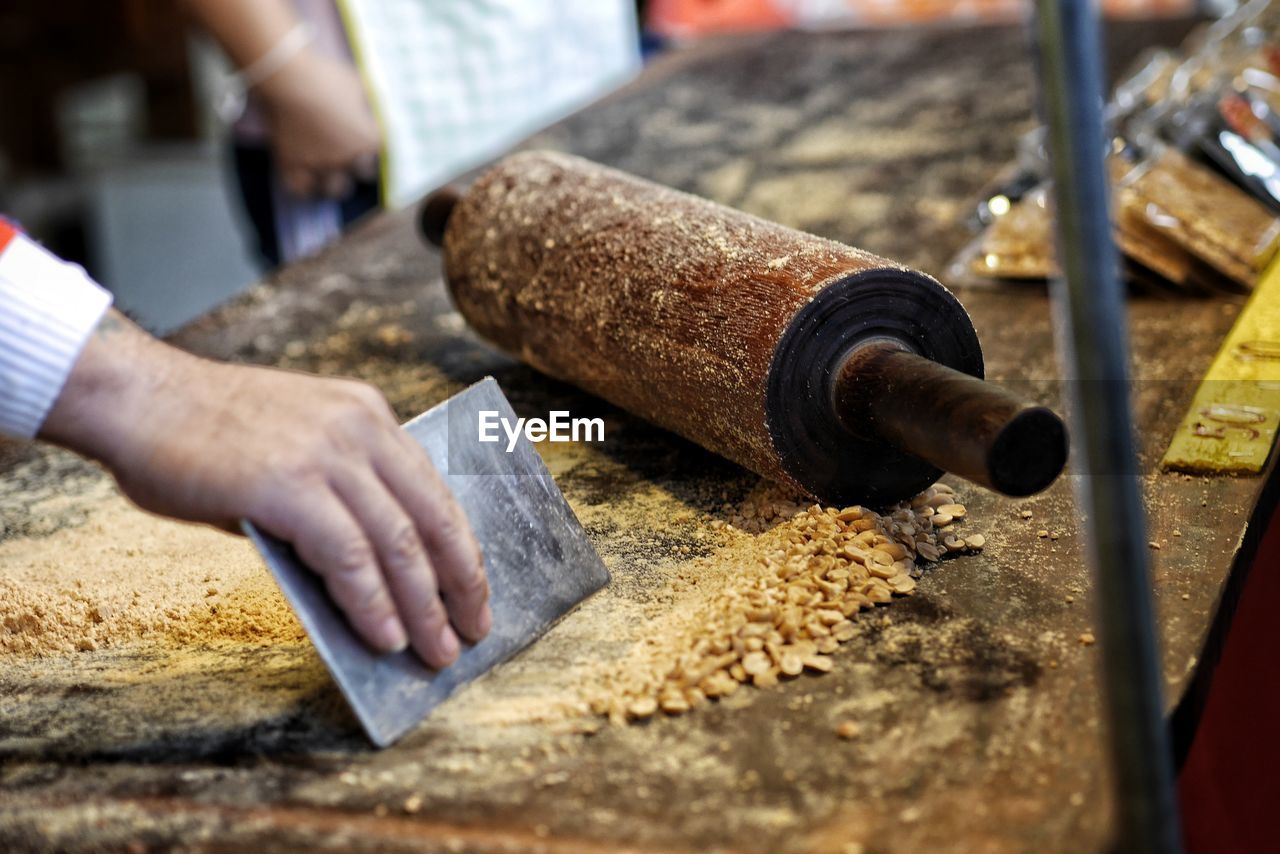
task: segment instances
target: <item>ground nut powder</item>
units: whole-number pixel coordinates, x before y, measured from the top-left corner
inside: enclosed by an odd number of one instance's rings
[[[16,538],[0,543],[0,654],[40,656],[120,646],[145,639],[187,644],[226,640],[268,643],[301,640],[303,632],[260,558],[248,541],[205,527],[164,520],[138,510],[113,490],[105,490],[97,497],[79,499],[88,502],[86,524],[63,528],[41,538]]]
[[[893,509],[824,508],[762,480],[739,501],[697,508],[656,484],[641,482],[610,500],[576,502],[575,508],[614,574],[611,587],[586,602],[541,641],[504,667],[505,673],[469,686],[458,701],[470,717],[501,722],[534,722],[605,714],[619,723],[659,713],[678,714],[743,687],[769,687],[805,672],[823,672],[840,665],[839,644],[854,636],[854,627],[875,609],[913,591],[919,572],[948,552],[971,551],[984,545],[950,487],[941,486]],[[305,635],[250,542],[209,528],[164,520],[135,508],[104,479],[101,486],[71,500],[79,521],[37,536],[12,537],[0,544],[0,657],[60,657],[69,662],[84,651],[160,644],[176,650],[226,642],[249,646],[305,643]],[[548,458],[553,472],[601,464],[588,448],[558,445]],[[665,530],[683,532],[668,556],[655,561],[649,544]],[[65,516],[55,507],[37,507],[41,516]],[[637,548],[649,555],[637,562]]]

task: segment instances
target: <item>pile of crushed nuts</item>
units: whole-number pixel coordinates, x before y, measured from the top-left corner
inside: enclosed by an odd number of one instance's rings
[[[716,597],[691,637],[672,639],[670,666],[650,673],[635,673],[592,701],[592,710],[618,723],[651,717],[659,711],[675,715],[736,692],[743,683],[765,688],[806,671],[827,672],[834,666],[830,654],[857,634],[853,623],[858,612],[914,591],[922,562],[934,562],[947,553],[979,550],[986,544],[983,535],[960,536],[955,527],[968,514],[949,486],[940,483],[882,515],[858,506],[840,509],[811,506],[771,529],[771,547],[753,572],[744,572],[742,581]],[[754,505],[730,518],[729,526],[758,529],[795,505],[778,507]]]

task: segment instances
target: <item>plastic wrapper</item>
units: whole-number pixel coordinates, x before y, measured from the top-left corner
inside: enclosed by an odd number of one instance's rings
[[[1217,91],[1203,94],[1176,116],[1169,126],[1169,138],[1178,149],[1199,154],[1234,182],[1275,211],[1280,212],[1280,119],[1267,100],[1251,87],[1236,88],[1224,86]]]
[[[1251,289],[1275,253],[1280,235],[1280,66],[1280,3],[1252,0],[1221,19],[1199,27],[1188,36],[1179,50],[1154,50],[1139,56],[1116,88],[1107,108],[1107,124],[1116,144],[1109,160],[1114,234],[1132,280],[1161,282],[1164,289],[1182,293]],[[963,279],[1041,280],[1055,274],[1053,223],[1046,182],[1048,172],[1041,128],[1020,139],[1017,162],[985,189],[968,224],[979,234],[951,265],[948,272]]]
[[[1280,12],[1267,3],[1250,3],[1210,27],[1201,38],[1187,40],[1194,50],[1184,62],[1169,87],[1180,91],[1169,100],[1177,109],[1164,108],[1160,117],[1158,136],[1181,150],[1204,158],[1245,190],[1280,212],[1280,91]]]
[[[1146,279],[1156,277],[1175,291],[1194,293],[1216,289],[1249,290],[1256,284],[1258,275],[1280,246],[1280,219],[1232,184],[1172,149],[1161,150],[1156,156],[1133,162],[1129,150],[1114,152],[1108,161],[1113,190],[1112,212],[1116,244],[1131,264],[1131,271]],[[965,272],[981,277],[1007,279],[1046,279],[1055,273],[1052,209],[1047,185],[1043,185],[1008,207],[969,249]]]
[[[1044,280],[1057,273],[1054,251],[1053,220],[1044,188],[1040,188],[1036,193],[1012,205],[1007,213],[996,220],[970,252],[967,272],[980,277],[1013,280]],[[1126,274],[1131,281],[1137,279],[1147,286],[1172,287],[1176,290],[1202,292],[1212,287],[1215,274],[1187,252],[1166,237],[1138,222],[1117,223],[1114,234],[1118,247],[1127,259]]]
[[[1280,221],[1263,205],[1227,181],[1173,149],[1165,149],[1131,170],[1118,182],[1113,194],[1114,216],[1121,226],[1166,239],[1243,288],[1252,289],[1263,267],[1274,256],[1280,236]]]
[[[1046,189],[1042,186],[1020,199],[1011,203],[1005,212],[994,219],[982,236],[970,263],[970,271],[980,276],[1008,279],[1046,279],[1055,272],[1051,210],[1048,206]]]
[[[1173,94],[1174,81],[1183,61],[1181,55],[1171,50],[1156,50],[1142,54],[1117,86],[1106,108],[1106,120],[1110,133],[1140,144],[1155,137],[1170,113],[1175,112],[1180,101]]]

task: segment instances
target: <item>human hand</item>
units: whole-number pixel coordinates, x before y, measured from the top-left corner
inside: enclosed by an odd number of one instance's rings
[[[354,179],[374,180],[382,136],[369,105],[361,79],[353,66],[326,58],[312,51],[303,51],[258,88],[265,105],[271,145],[286,188],[295,195],[302,197],[317,195],[342,198],[350,194]]]
[[[400,428],[381,393],[362,383],[202,360],[154,340],[112,311],[91,339],[39,435],[101,461],[114,473],[123,491],[141,507],[159,514],[236,530],[242,518],[293,544],[302,560],[324,578],[327,589],[360,636],[378,650],[393,651],[410,644],[422,659],[437,669],[454,662],[460,650],[457,632],[475,642],[487,634],[492,623],[484,565],[467,521],[423,450]]]

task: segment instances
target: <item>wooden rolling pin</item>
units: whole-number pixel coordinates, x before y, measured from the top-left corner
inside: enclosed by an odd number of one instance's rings
[[[1066,430],[1057,415],[984,382],[982,353],[970,318],[955,297],[932,278],[865,252],[796,231],[570,156],[546,151],[512,154],[482,175],[465,193],[447,189],[430,196],[421,212],[423,236],[443,249],[446,278],[456,306],[472,327],[494,344],[553,377],[572,383],[763,475],[830,503],[885,504],[915,495],[947,470],[1010,495],[1028,495],[1045,487],[1063,470],[1067,452]]]

